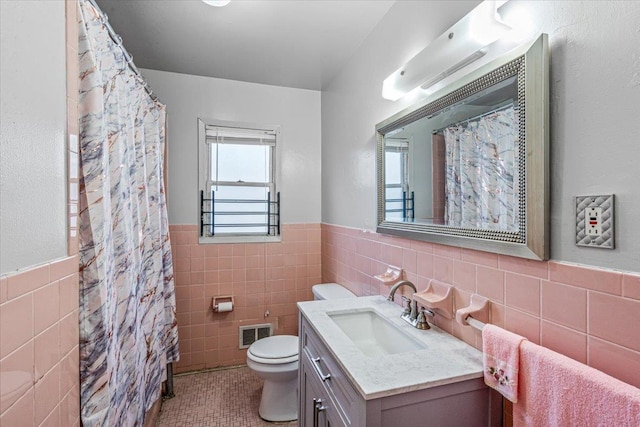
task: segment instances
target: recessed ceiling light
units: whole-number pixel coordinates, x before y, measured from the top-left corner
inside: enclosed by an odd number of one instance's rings
[[[231,1],[229,0],[201,0],[205,3],[211,6],[220,7],[222,7],[226,5]]]

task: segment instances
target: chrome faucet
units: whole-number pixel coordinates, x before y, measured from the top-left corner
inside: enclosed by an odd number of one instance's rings
[[[407,304],[404,308],[401,318],[413,326],[419,329],[431,329],[426,319],[427,315],[432,317],[434,316],[434,312],[423,307],[418,314],[417,301],[402,295],[403,302]],[[402,280],[395,284],[390,290],[387,300],[393,301],[395,293],[399,287],[406,285],[413,289],[414,293],[417,292],[415,285],[411,282],[407,280]]]
[[[387,298],[388,301],[393,301],[394,299],[395,292],[396,292],[398,288],[404,285],[408,286],[413,289],[414,293],[417,292],[415,285],[411,282],[407,280],[401,280],[392,286],[392,287]]]
[[[404,308],[401,318],[406,321],[410,324],[415,327],[417,323],[418,312],[417,311],[417,303],[416,301],[405,296],[402,296],[403,301],[407,304]],[[393,301],[395,293],[399,287],[404,286],[408,286],[412,289],[414,293],[417,292],[415,285],[411,282],[407,280],[402,280],[395,284],[390,290],[389,294],[387,298],[389,301]]]

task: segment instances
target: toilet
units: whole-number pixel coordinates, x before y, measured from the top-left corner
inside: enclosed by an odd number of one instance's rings
[[[260,417],[265,420],[279,422],[297,420],[297,409],[298,362],[299,340],[297,336],[287,335],[277,335],[255,341],[249,348],[247,352],[247,366],[264,380],[259,412]],[[313,285],[312,290],[315,300],[321,300],[347,298],[353,298],[357,296],[340,285],[335,283]]]
[[[324,284],[319,284],[312,286],[312,292],[314,296],[314,300],[330,300],[346,298],[354,298],[357,296],[347,289],[340,285],[336,283],[326,283]]]

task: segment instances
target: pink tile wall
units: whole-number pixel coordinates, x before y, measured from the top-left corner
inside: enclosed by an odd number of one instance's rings
[[[297,334],[297,312],[296,301],[312,300],[311,286],[321,281],[321,233],[320,224],[289,224],[282,227],[282,243],[232,244],[198,244],[198,225],[170,225],[170,232],[172,244],[181,360],[175,364],[175,371],[180,372],[246,363],[246,350],[238,350],[239,326],[255,324],[272,323],[276,334]],[[212,297],[234,295],[235,311],[227,313],[214,313],[212,309]]]
[[[552,261],[541,262],[393,237],[322,223],[322,281],[341,283],[358,295],[388,294],[388,287],[379,283],[373,276],[384,272],[389,264],[403,267],[407,279],[414,282],[419,290],[425,289],[430,279],[434,278],[454,285],[455,309],[464,307],[474,292],[491,300],[491,322],[526,337],[532,341],[594,367],[635,386],[640,388],[640,335],[637,330],[640,323],[640,273],[630,273]],[[436,316],[436,324],[440,327],[481,350],[481,335],[473,329]]]
[[[78,259],[76,255],[0,278],[0,372],[1,378],[0,425],[15,426],[30,426],[51,425],[70,426],[79,425],[79,386],[78,301]]]
[[[78,167],[78,83],[77,18],[76,1],[66,0],[66,9],[68,169],[69,186],[68,197],[68,257],[11,274],[0,277],[0,426],[79,426],[79,362],[78,309],[79,297],[77,221]]]

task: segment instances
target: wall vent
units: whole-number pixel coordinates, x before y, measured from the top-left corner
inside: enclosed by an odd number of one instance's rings
[[[252,343],[262,338],[268,337],[273,335],[273,329],[272,324],[268,323],[264,324],[241,326],[239,329],[239,348],[242,349],[250,347]]]

